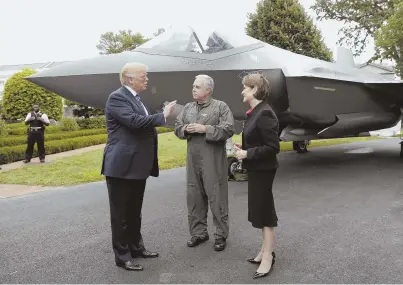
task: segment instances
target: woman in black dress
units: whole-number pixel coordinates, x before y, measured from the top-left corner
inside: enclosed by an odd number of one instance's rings
[[[249,262],[259,264],[260,265],[253,277],[256,278],[267,276],[274,264],[275,257],[274,250],[274,227],[277,227],[277,219],[272,190],[272,186],[278,165],[277,156],[280,150],[278,135],[279,129],[278,119],[269,104],[266,103],[266,99],[269,94],[269,84],[266,78],[261,74],[249,74],[243,78],[244,89],[242,93],[244,102],[250,105],[244,126],[242,136],[242,147],[239,145],[235,145],[237,159],[242,159],[243,166],[248,171],[248,221],[256,228],[262,229],[263,239],[263,243],[260,251],[255,258],[248,259]]]

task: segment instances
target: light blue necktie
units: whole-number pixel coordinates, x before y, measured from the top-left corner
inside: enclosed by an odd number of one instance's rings
[[[144,110],[145,110],[146,114],[148,114],[148,112],[146,108],[142,102],[140,96],[137,94],[135,97],[136,100],[140,103]]]

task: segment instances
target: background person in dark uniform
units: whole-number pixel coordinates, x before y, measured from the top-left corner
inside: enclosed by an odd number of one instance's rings
[[[45,162],[44,134],[45,126],[49,126],[50,122],[47,115],[39,111],[39,105],[36,103],[33,107],[33,111],[27,114],[25,121],[25,125],[29,125],[28,130],[28,136],[26,154],[26,159],[22,162],[26,163],[30,162],[31,158],[32,158],[35,141],[37,145],[39,157],[41,163]]]
[[[263,243],[260,251],[255,258],[248,259],[249,262],[259,264],[260,265],[253,277],[258,278],[268,275],[274,263],[275,256],[274,251],[274,227],[277,227],[277,219],[272,190],[272,186],[278,165],[277,156],[280,150],[279,139],[278,140],[279,125],[278,120],[272,108],[265,101],[269,93],[269,83],[263,75],[259,74],[249,74],[243,78],[244,89],[242,93],[244,102],[250,105],[251,109],[247,112],[247,116],[244,126],[242,136],[242,150],[239,145],[235,145],[237,158],[243,160],[243,166],[248,172],[248,221],[251,222],[253,227],[262,229],[263,239]]]

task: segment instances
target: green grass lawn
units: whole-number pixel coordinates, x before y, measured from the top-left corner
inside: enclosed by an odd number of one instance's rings
[[[19,169],[7,171],[0,174],[0,184],[19,184],[32,185],[55,186],[64,186],[99,181],[105,179],[100,174],[103,149],[59,159],[45,164],[29,165]],[[161,169],[168,169],[185,166],[186,150],[186,141],[180,140],[172,133],[167,133],[159,135],[159,160]],[[376,137],[360,137],[358,138],[332,139],[313,141],[309,147],[329,146],[330,145],[375,139],[380,139]],[[292,151],[292,142],[281,142],[281,151]],[[236,135],[232,138],[234,142],[240,142],[240,136]]]

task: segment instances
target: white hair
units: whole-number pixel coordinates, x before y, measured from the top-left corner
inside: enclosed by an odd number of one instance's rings
[[[121,84],[124,85],[126,80],[126,77],[132,77],[136,78],[139,72],[147,72],[148,70],[148,66],[144,64],[136,62],[129,62],[131,63],[126,63],[121,70],[120,75],[119,74]]]
[[[204,74],[200,74],[195,77],[195,79],[199,79],[199,78],[203,79],[204,85],[204,87],[210,89],[210,94],[212,94],[214,89],[214,80],[209,76]]]

